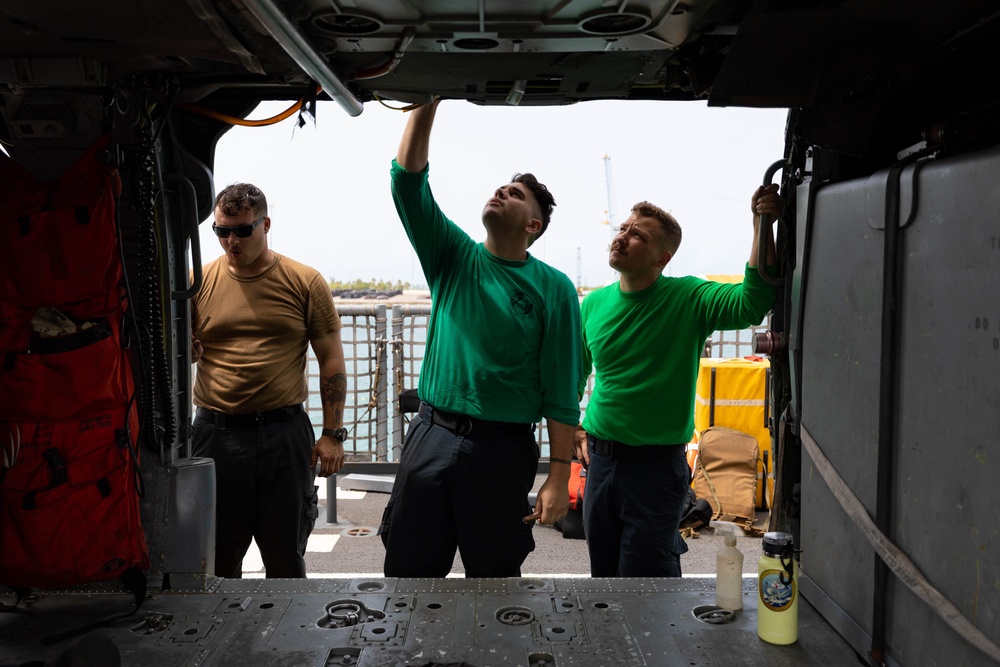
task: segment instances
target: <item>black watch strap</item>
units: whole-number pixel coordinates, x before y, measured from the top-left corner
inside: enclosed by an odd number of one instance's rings
[[[330,437],[340,442],[344,442],[348,437],[348,432],[346,428],[342,427],[341,428],[335,429],[323,428],[321,432],[322,436]]]

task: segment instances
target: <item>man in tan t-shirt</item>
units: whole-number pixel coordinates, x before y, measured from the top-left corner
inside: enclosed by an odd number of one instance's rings
[[[216,197],[213,228],[226,255],[205,266],[201,288],[192,301],[192,361],[198,363],[194,392],[196,411],[192,435],[193,455],[214,458],[217,478],[216,575],[235,579],[242,576],[242,561],[252,538],[257,542],[268,578],[305,577],[304,549],[318,512],[314,470],[319,463],[319,476],[333,475],[343,466],[346,431],[342,425],[346,386],[346,371],[338,317],[328,285],[318,271],[269,250],[266,239],[271,224],[263,192],[251,184],[231,184]],[[308,393],[305,375],[308,345],[318,358],[323,412],[322,436],[317,440],[303,405]]]

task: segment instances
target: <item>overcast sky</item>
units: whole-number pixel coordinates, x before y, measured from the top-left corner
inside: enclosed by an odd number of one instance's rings
[[[769,165],[782,157],[786,110],[707,107],[703,102],[588,102],[562,107],[485,107],[450,99],[439,106],[430,146],[430,183],[443,212],[479,242],[485,238],[480,212],[493,191],[517,172],[532,172],[555,194],[556,206],[549,229],[530,250],[534,255],[566,273],[576,285],[603,285],[613,276],[606,262],[611,232],[605,155],[610,158],[613,223],[622,223],[634,203],[645,199],[674,213],[683,228],[684,241],[665,272],[671,275],[741,273],[750,253],[752,226],[749,201]],[[260,186],[268,198],[272,220],[270,243],[273,249],[311,266],[334,280],[372,279],[426,284],[397,216],[389,192],[388,172],[408,115],[377,103],[367,103],[361,116],[351,117],[334,103],[320,103],[315,124],[298,127],[295,116],[270,127],[255,128],[235,127],[220,140],[216,155],[216,192],[232,182],[247,181]],[[210,218],[201,228],[202,259],[206,262],[222,254],[218,241],[210,231]],[[250,117],[256,119],[269,117],[289,106],[285,102],[262,104]]]

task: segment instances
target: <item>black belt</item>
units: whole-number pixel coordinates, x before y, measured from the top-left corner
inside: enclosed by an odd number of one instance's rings
[[[236,415],[219,412],[202,407],[198,407],[196,411],[197,417],[213,423],[216,428],[224,430],[252,429],[269,424],[288,421],[304,412],[304,407],[300,404],[262,412]]]
[[[434,407],[422,401],[419,408],[419,414],[422,418],[451,431],[457,435],[466,436],[472,434],[479,435],[505,433],[520,435],[533,432],[535,425],[527,423],[506,422],[483,420],[460,414],[447,412]]]
[[[629,445],[618,441],[601,439],[588,434],[588,442],[595,452],[613,459],[626,460],[655,460],[664,459],[686,455],[686,444],[664,445],[659,444],[653,445]]]

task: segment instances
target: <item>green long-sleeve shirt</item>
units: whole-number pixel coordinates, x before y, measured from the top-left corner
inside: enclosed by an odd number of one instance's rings
[[[600,438],[620,441],[631,445],[687,443],[694,431],[694,401],[701,354],[706,340],[714,331],[746,328],[760,323],[773,304],[777,290],[758,276],[757,269],[746,266],[743,284],[716,283],[693,277],[674,278],[661,275],[653,285],[639,292],[622,292],[616,283],[591,292],[581,303],[583,334],[583,361],[578,389],[581,397],[591,370],[595,372],[594,389],[587,406],[583,426],[586,431]]]
[[[521,262],[497,258],[444,215],[434,200],[428,181],[429,168],[420,173],[409,173],[393,161],[391,169],[392,194],[397,211],[416,252],[433,298],[418,389],[420,398],[441,409],[495,421],[537,423],[543,416],[567,424],[577,424],[580,410],[575,386],[581,369],[579,297],[569,277],[531,256]]]

